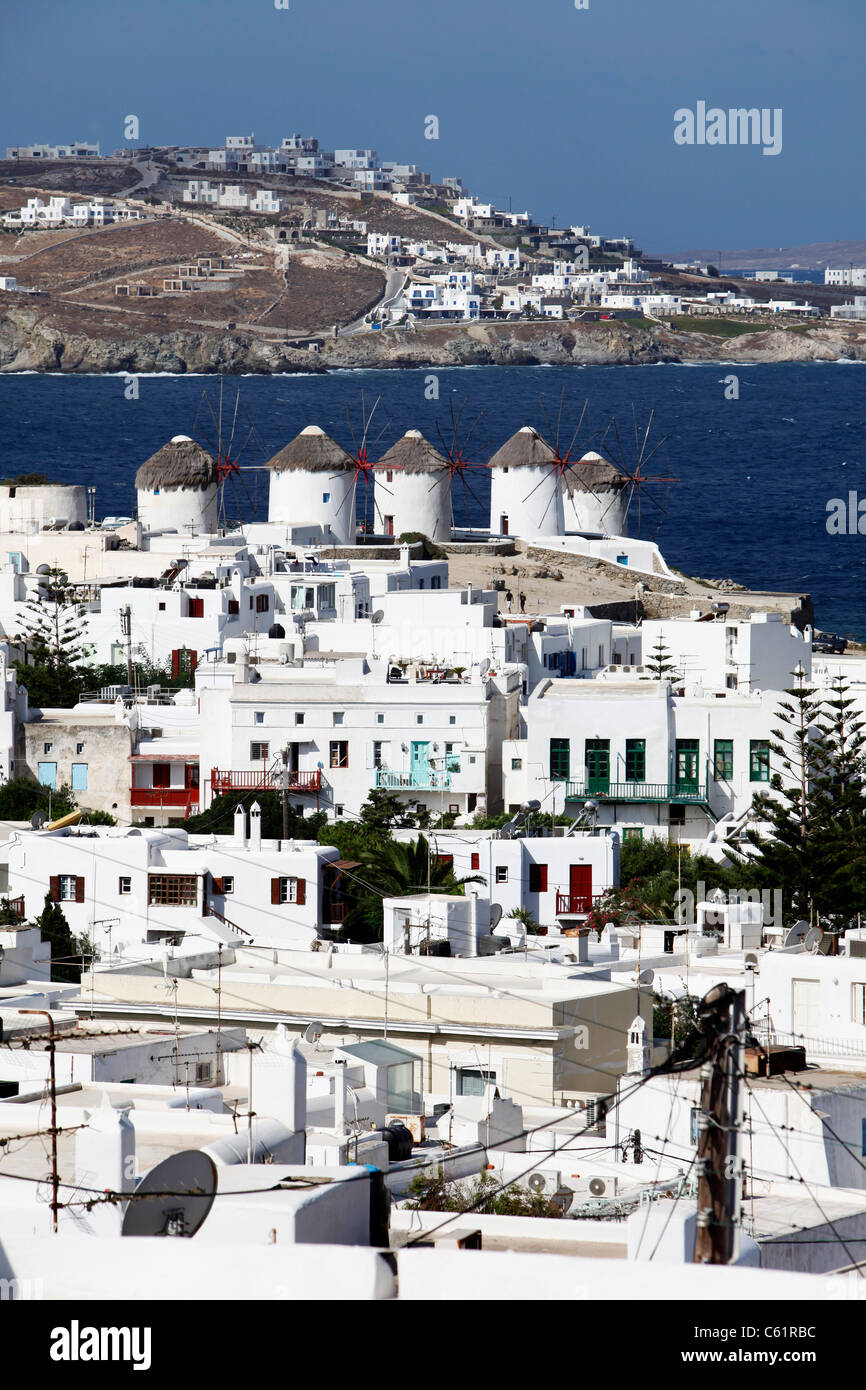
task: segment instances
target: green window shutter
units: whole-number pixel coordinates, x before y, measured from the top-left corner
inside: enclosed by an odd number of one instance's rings
[[[733,776],[733,739],[716,739],[714,743],[714,750],[713,767],[715,780],[723,780],[730,781]]]
[[[625,772],[626,782],[644,782],[646,778],[646,741],[642,739],[626,739]]]
[[[550,779],[554,781],[568,781],[570,774],[570,744],[568,738],[550,738]]]

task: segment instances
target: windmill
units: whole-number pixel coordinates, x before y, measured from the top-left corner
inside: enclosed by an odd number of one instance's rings
[[[258,471],[264,465],[241,465],[240,460],[251,445],[264,458],[264,448],[254,425],[243,408],[244,419],[238,424],[242,411],[241,390],[237,388],[230,426],[224,409],[224,382],[221,375],[218,400],[215,406],[206,387],[202,392],[193,424],[193,437],[203,442],[215,459],[218,472],[218,520],[221,528],[226,527],[226,486],[230,483],[235,505],[235,517],[239,522],[242,512],[242,506],[237,487],[242,489],[250,509],[255,516],[256,504],[242,476],[242,471]],[[200,416],[204,421],[204,426],[199,426]],[[236,442],[243,434],[243,443]]]
[[[581,515],[580,529],[627,534],[631,515],[635,536],[654,535],[666,514],[670,486],[679,480],[667,471],[658,473],[649,467],[663,449],[666,460],[666,436],[655,442],[651,440],[655,412],[651,410],[645,426],[639,426],[636,408],[632,405],[634,451],[632,456],[630,436],[624,446],[615,416],[603,427],[586,434],[578,445],[590,402],[585,401],[568,447],[562,451],[561,438],[565,394],[563,388],[554,432],[543,396],[541,406],[548,432],[547,442],[552,452],[550,463],[561,475],[564,498],[571,501],[574,519]]]
[[[378,510],[375,493],[373,466],[369,451],[379,443],[392,422],[388,417],[376,437],[371,439],[373,419],[381,402],[381,396],[377,396],[371,410],[367,413],[365,391],[361,389],[360,427],[356,434],[348,400],[345,404],[348,426],[353,445],[356,468],[355,506],[358,511],[357,496],[360,489],[361,503],[361,529],[365,531],[375,530]]]
[[[562,430],[566,390],[562,388],[554,431],[544,396],[539,399],[547,430],[546,435],[527,426],[526,459],[534,464],[533,474],[537,479],[525,494],[516,498],[517,506],[535,512],[535,525],[540,530],[555,534],[567,529],[565,498],[577,496],[593,498],[591,525],[584,516],[573,529],[608,531],[607,515],[615,499],[602,472],[600,480],[598,467],[588,467],[589,463],[601,465],[603,470],[613,471],[598,454],[585,452],[601,431],[581,437],[589,406],[588,399],[584,403],[567,448],[562,448]],[[539,515],[538,508],[545,496],[546,500]],[[543,496],[533,501],[540,489]],[[555,508],[554,515],[549,518],[550,509]],[[587,507],[585,502],[581,510],[585,514]]]
[[[679,479],[670,473],[670,465],[666,447],[667,435],[663,436],[655,442],[651,441],[656,411],[650,410],[645,426],[639,426],[636,408],[632,403],[633,451],[629,434],[623,446],[616,418],[612,418],[602,437],[602,448],[607,440],[613,456],[614,464],[626,479],[625,517],[628,522],[630,510],[635,519],[634,534],[639,537],[647,533],[652,540],[666,515],[670,489]],[[665,459],[665,471],[660,473],[650,469],[649,465],[660,455]]]
[[[467,478],[467,468],[482,468],[487,466],[468,462],[467,455],[470,443],[485,414],[483,410],[479,412],[465,437],[461,439],[461,423],[464,412],[469,402],[467,398],[455,413],[453,401],[449,401],[451,430],[450,445],[445,439],[437,418],[435,425],[444,455],[448,461],[451,473],[452,505],[455,511],[454,501],[455,495],[460,499],[465,520],[465,528],[471,532],[473,528],[470,507],[470,499],[475,503],[480,516],[484,517],[488,510],[487,506],[479,497]],[[480,446],[480,452],[485,452],[489,440]]]

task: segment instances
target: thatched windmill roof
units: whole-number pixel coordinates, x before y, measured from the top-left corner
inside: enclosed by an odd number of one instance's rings
[[[564,470],[563,477],[566,490],[569,495],[581,492],[620,491],[628,485],[628,479],[621,471],[595,451],[590,450]]]
[[[135,478],[135,489],[140,492],[151,492],[155,490],[204,490],[218,484],[218,471],[216,462],[204,448],[187,436],[175,436],[140,467]]]
[[[555,461],[555,452],[536,430],[529,426],[524,426],[506,441],[490,460],[490,468],[510,468],[524,466],[540,467]]]
[[[307,427],[268,461],[266,467],[276,472],[288,471],[319,472],[333,473],[341,471],[355,471],[355,462],[342,446],[330,437],[318,426],[312,425]]]
[[[404,474],[412,474],[438,472],[449,468],[449,464],[445,457],[417,430],[412,429],[406,432],[382,457],[376,466],[382,469],[398,469]]]

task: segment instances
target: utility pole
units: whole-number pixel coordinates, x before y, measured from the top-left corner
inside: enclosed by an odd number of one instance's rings
[[[131,641],[131,607],[127,605],[120,610],[121,628],[121,633],[126,639],[126,651],[127,685],[131,688],[132,682]]]
[[[284,843],[288,838],[288,785],[289,775],[288,771],[289,751],[288,747],[283,747],[281,754],[283,768],[281,782],[282,826],[282,836]]]
[[[702,1090],[697,1161],[698,1187],[697,1232],[694,1263],[729,1264],[734,1257],[741,1192],[741,1162],[739,1152],[739,1080],[743,1066],[743,1042],[746,1024],[745,993],[720,983],[704,997],[699,1013],[700,1020],[710,1040],[710,1054],[702,1069]]]
[[[50,1134],[51,1138],[51,1169],[52,1199],[50,1205],[53,1233],[58,1234],[59,1185],[57,1141],[58,1130],[57,1126],[56,1077],[55,1055],[56,1051],[56,1035],[54,1029],[54,1020],[50,1012],[45,1010],[21,1009],[21,1013],[42,1015],[49,1020],[48,1044],[49,1060],[49,1087],[51,1118]]]

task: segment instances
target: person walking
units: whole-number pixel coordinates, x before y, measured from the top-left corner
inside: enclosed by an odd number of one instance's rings
[[[526,602],[526,598],[525,594],[521,592],[519,596],[519,602],[520,610],[521,614],[525,613]]]
[[[506,595],[507,613],[512,614],[513,595],[510,589],[506,591]]]

